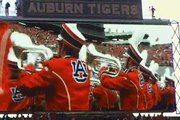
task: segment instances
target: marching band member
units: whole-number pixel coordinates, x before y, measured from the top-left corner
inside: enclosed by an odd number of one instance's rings
[[[175,110],[175,86],[174,81],[171,77],[167,77],[166,75],[165,80],[165,85],[163,89],[161,89],[160,93],[161,97],[161,101],[159,103],[159,107],[158,105],[159,109],[161,109],[165,111],[174,110]]]
[[[22,95],[31,96],[45,94],[46,106],[46,110],[49,111],[85,111],[89,110],[89,100],[90,78],[90,72],[87,64],[84,62],[78,59],[78,55],[79,51],[83,44],[85,44],[85,39],[82,35],[77,29],[76,24],[62,24],[62,33],[61,31],[62,40],[60,37],[59,44],[59,56],[62,58],[54,58],[45,62],[41,71],[36,72],[31,75],[28,80],[23,79],[19,85],[18,89],[24,94]]]
[[[10,34],[11,34],[10,24],[5,22],[0,22],[0,27],[1,25],[0,30],[0,58],[1,56],[0,65],[0,92],[2,95],[4,91],[3,90],[5,83],[8,82],[9,77],[8,74],[9,76],[8,61],[8,57],[9,49],[11,46]]]
[[[171,99],[168,99],[167,104],[167,110],[175,110],[175,103],[176,105],[175,100],[175,92],[176,94],[175,87],[175,83],[173,79],[168,77],[166,77],[165,81],[166,79],[165,83],[166,81],[166,88],[168,92],[166,93],[170,93],[166,95],[170,96],[165,98],[169,98]]]
[[[0,64],[0,103],[1,103],[0,107],[0,111],[6,111],[7,109],[7,104],[3,102],[6,101],[6,100],[8,96],[6,96],[6,90],[9,80],[10,73],[9,72],[8,61],[8,57],[9,49],[11,46],[10,33],[11,35],[10,24],[5,22],[0,22],[0,59],[1,57]],[[3,103],[5,104],[2,104]]]
[[[150,78],[152,84],[152,88],[153,100],[153,106],[152,110],[158,110],[159,109],[158,106],[159,102],[161,101],[160,88],[158,84],[159,79],[155,76],[155,73],[151,72],[151,78],[150,76],[151,80]]]
[[[6,34],[8,30],[8,29],[12,28],[9,26],[12,24],[8,23],[1,23],[1,27],[0,31],[1,33],[5,32],[4,35],[4,37],[1,38],[2,41],[1,46],[5,40],[6,37],[7,42],[8,43],[6,44],[11,46],[7,46],[6,49],[7,50],[4,56],[4,62],[5,60],[3,67],[4,65],[4,70],[3,70],[6,75],[4,76],[8,77],[6,79],[2,79],[2,85],[4,93],[0,95],[0,102],[4,104],[2,104],[0,106],[0,111],[22,111],[29,110],[29,109],[31,105],[32,101],[31,100],[33,99],[23,96],[19,90],[17,90],[17,83],[19,82],[18,78],[21,71],[17,66],[17,63],[14,61],[18,58],[14,59],[16,58],[12,55],[14,55],[13,46],[14,48],[13,43],[11,37],[12,33]],[[3,36],[3,34],[0,35],[1,36]],[[5,37],[5,36],[6,35],[8,36]],[[0,52],[3,53],[3,51]]]
[[[107,68],[104,67],[100,70],[99,75],[102,85],[110,89],[117,90],[121,91],[120,92],[120,101],[121,109],[124,110],[145,110],[145,106],[144,89],[144,79],[141,73],[138,69],[139,63],[140,63],[142,59],[135,49],[130,45],[128,50],[127,51],[127,52],[129,56],[127,59],[126,68],[128,69],[126,72],[118,74],[120,75],[118,76],[113,78],[106,74],[106,72]]]
[[[146,110],[151,110],[151,109],[153,106],[153,92],[151,78],[150,79],[151,72],[146,66],[140,65],[140,71],[141,71],[145,81],[144,83],[145,93],[146,106]]]
[[[87,62],[90,64],[91,68],[91,76],[90,81],[91,85],[90,90],[90,110],[94,111],[95,110],[102,111],[119,110],[120,110],[119,105],[119,95],[117,91],[115,90],[111,90],[107,88],[102,85],[101,84],[100,80],[98,76],[98,66],[109,66],[109,69],[112,63],[108,65],[108,61],[100,61],[104,58],[105,59],[109,59],[113,60],[115,59],[107,54],[106,55],[101,53],[96,50],[95,45],[93,45],[92,43],[88,45],[87,50],[88,56],[86,56],[90,59],[87,59]],[[114,67],[112,68],[113,72],[115,72]],[[115,62],[114,65],[116,65]],[[118,62],[117,60],[116,62]]]
[[[10,99],[6,99],[7,104],[8,102],[7,111],[30,111],[31,109],[32,104],[33,106],[33,98],[31,97],[29,97],[22,95],[21,90],[20,92],[17,88],[17,84],[20,82],[19,77],[20,73],[21,75],[21,70],[18,68],[16,64],[11,61],[8,62],[10,62],[9,65],[10,73],[11,75],[9,81],[8,88],[6,90],[8,94],[6,94],[9,98]],[[29,75],[28,77],[27,75],[25,79],[28,79]]]
[[[108,110],[106,111],[111,110],[119,110],[118,101],[119,103],[118,95],[117,91],[113,90],[111,90],[105,87],[100,84],[95,84],[97,85],[93,85],[93,87],[91,91],[92,93],[92,97],[93,95],[94,100],[92,104],[93,105],[91,110],[97,110],[104,111]]]

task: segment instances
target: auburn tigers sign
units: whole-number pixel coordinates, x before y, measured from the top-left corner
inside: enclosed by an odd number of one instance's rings
[[[53,18],[66,18],[74,20],[77,19],[102,19],[104,20],[109,19],[132,19],[134,20],[138,19],[142,19],[142,11],[141,0],[90,0],[92,1],[86,0],[24,0],[22,1],[23,13],[23,17],[34,17]]]

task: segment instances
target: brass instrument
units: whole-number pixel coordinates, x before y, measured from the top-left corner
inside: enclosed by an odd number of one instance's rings
[[[46,56],[45,51],[41,50],[25,50],[19,55],[18,59],[19,59],[17,63],[19,69],[25,69],[23,68],[29,64],[33,64],[38,72],[40,70],[42,69],[42,62],[48,59],[47,54]]]
[[[31,39],[27,34],[21,33],[14,31],[11,35],[10,37],[13,44],[13,45],[10,49],[10,51],[8,55],[8,60],[17,63],[18,70],[19,69],[24,69],[25,66],[29,64],[33,64],[36,68],[36,70],[41,70],[42,68],[42,62],[46,60],[51,59],[53,57],[53,53],[51,49],[43,45],[35,45],[32,41]]]
[[[121,63],[119,59],[112,56],[108,54],[105,54],[98,52],[93,44],[89,44],[87,51],[93,58],[91,62],[91,68],[93,73],[98,75],[99,72],[102,67],[104,67],[108,68],[107,71],[104,72],[110,76],[110,77],[114,77],[118,76],[121,69]]]

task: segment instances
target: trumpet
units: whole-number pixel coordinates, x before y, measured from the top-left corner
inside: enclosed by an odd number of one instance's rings
[[[102,67],[106,67],[107,69],[108,70],[104,72],[109,75],[111,77],[115,77],[119,75],[121,68],[121,63],[119,59],[112,56],[108,54],[105,54],[98,52],[93,44],[89,44],[88,48],[88,52],[93,58],[91,62],[91,65],[93,73],[98,74],[100,70]]]

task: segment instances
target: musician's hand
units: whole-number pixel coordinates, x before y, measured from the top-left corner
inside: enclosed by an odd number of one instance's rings
[[[120,70],[119,75],[124,76],[128,75],[126,74],[128,73],[123,72],[125,71]]]
[[[104,72],[108,70],[108,68],[106,67],[102,67],[99,71],[99,75],[98,73],[99,78],[101,78],[101,76]]]
[[[32,64],[28,64],[28,65],[24,67],[24,71],[29,73],[33,73],[36,72],[35,66]]]

